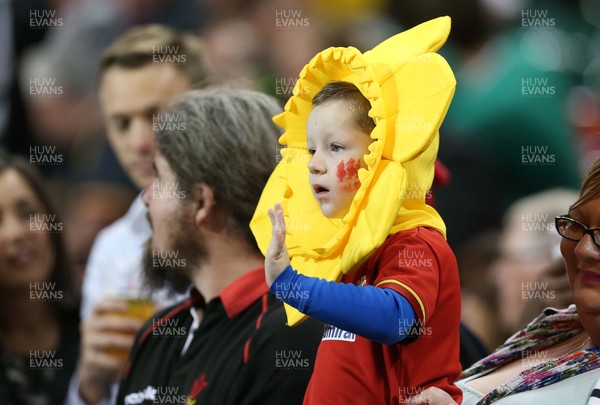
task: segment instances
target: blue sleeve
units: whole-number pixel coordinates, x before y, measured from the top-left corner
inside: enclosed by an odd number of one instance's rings
[[[369,286],[361,286],[332,282],[299,274],[289,265],[275,280],[271,286],[271,290],[277,298],[292,306],[305,314],[324,322],[374,341],[385,344],[392,344],[400,342],[410,335],[412,327],[416,322],[415,313],[407,299],[394,290]]]

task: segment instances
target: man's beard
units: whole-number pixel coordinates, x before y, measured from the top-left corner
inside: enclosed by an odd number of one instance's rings
[[[153,246],[151,237],[145,244],[143,262],[143,267],[146,284],[154,291],[166,287],[172,294],[185,292],[192,283],[193,276],[207,256],[206,247],[203,239],[194,238],[192,231],[186,233],[182,224],[187,222],[178,215],[172,222],[175,228],[169,236],[170,245],[163,249],[158,249]]]

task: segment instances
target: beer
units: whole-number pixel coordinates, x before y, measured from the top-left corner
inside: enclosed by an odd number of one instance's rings
[[[126,297],[120,296],[114,298],[124,301],[127,305],[127,309],[124,311],[111,311],[106,314],[118,316],[125,318],[134,318],[144,322],[148,320],[156,311],[155,304],[149,299],[134,297]],[[130,349],[110,348],[105,352],[109,355],[117,358],[124,362],[128,359]],[[135,336],[136,332],[132,330],[131,335]]]

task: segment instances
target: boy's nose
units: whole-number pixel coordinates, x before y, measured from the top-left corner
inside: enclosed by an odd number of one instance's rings
[[[313,174],[321,174],[325,171],[325,167],[322,163],[317,157],[316,152],[312,157],[308,164],[308,168],[310,173]]]

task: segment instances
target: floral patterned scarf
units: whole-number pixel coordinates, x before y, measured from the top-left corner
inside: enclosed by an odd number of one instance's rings
[[[496,368],[519,359],[524,359],[528,356],[534,356],[536,352],[560,343],[583,331],[575,306],[571,304],[569,308],[563,310],[547,309],[526,327],[512,336],[491,355],[481,360],[463,372],[459,378],[465,378],[489,370]],[[551,359],[525,370],[491,391],[479,401],[477,405],[483,405],[492,403],[511,394],[537,389],[600,367],[600,345],[586,350],[570,353],[555,359]]]

